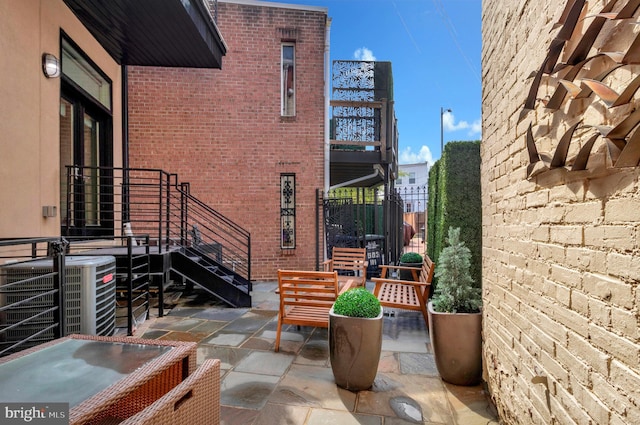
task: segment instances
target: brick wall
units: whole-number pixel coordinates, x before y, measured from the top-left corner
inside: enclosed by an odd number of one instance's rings
[[[534,109],[520,119],[523,105],[535,78],[530,73],[539,70],[559,29],[553,27],[561,18],[566,2],[548,0],[517,2],[483,1],[483,140],[482,145],[484,340],[485,378],[505,424],[640,424],[640,337],[638,317],[640,309],[640,168],[615,166],[621,149],[602,137],[595,141],[585,170],[571,170],[576,157],[600,125],[615,126],[628,117],[640,105],[637,94],[629,104],[608,108],[595,93],[583,99],[567,97],[557,111],[544,107],[570,68],[542,77]],[[638,11],[632,20],[606,21],[588,56],[604,51],[627,51],[638,29],[629,23],[638,20]],[[560,138],[575,122],[581,122],[570,142],[566,166],[553,169],[541,160],[532,165],[525,140],[529,124],[540,156],[556,154]],[[571,37],[560,54],[558,63],[566,61],[597,13],[601,12],[607,1],[587,2]],[[603,80],[620,94],[640,72],[639,65],[628,65],[613,71]],[[593,77],[614,66],[609,57],[599,57],[587,63],[574,82]],[[618,12],[627,3],[623,1],[613,7]],[[631,143],[632,131],[622,143]]]
[[[178,175],[180,180],[191,182],[191,193],[250,232],[252,244],[252,279],[274,279],[278,268],[314,269],[315,262],[315,189],[323,187],[324,99],[324,47],[326,12],[316,10],[292,9],[219,2],[218,26],[228,46],[221,70],[131,67],[129,71],[130,119],[130,163],[132,167],[159,168]],[[297,245],[295,250],[280,250],[280,173],[296,173]],[[296,118],[280,117],[280,50],[283,37],[296,42]]]

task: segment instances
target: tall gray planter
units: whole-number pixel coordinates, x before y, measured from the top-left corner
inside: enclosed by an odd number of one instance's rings
[[[335,314],[332,307],[329,316],[329,339],[330,361],[336,384],[340,387],[352,391],[357,391],[369,389],[373,385],[377,372],[382,346],[383,315],[382,307],[379,315],[375,318],[361,318],[344,316]]]
[[[482,378],[482,313],[440,313],[433,310],[432,303],[428,302],[429,334],[434,353],[437,368],[442,380],[457,385],[469,386],[478,384]]]
[[[399,272],[399,278],[402,280],[414,281],[412,270],[408,270],[400,269]],[[401,266],[415,268],[417,277],[419,278],[421,271],[422,266],[422,262],[412,263],[406,263],[400,262],[399,265]]]

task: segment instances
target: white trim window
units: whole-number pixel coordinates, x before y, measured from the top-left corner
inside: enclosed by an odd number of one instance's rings
[[[295,116],[295,43],[283,43],[281,47],[281,116]]]

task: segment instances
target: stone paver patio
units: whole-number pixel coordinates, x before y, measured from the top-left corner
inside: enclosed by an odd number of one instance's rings
[[[419,312],[395,311],[385,316],[383,350],[374,387],[369,390],[355,393],[341,389],[335,385],[328,357],[327,329],[317,328],[284,328],[279,354],[273,351],[277,321],[278,297],[275,291],[277,283],[254,283],[253,308],[233,309],[227,308],[199,295],[183,296],[178,304],[161,318],[154,316],[143,323],[134,335],[141,338],[198,341],[198,364],[207,358],[219,358],[222,363],[221,403],[222,425],[290,424],[294,425],[349,424],[379,425],[422,424],[482,425],[499,423],[496,414],[482,386],[462,387],[447,384],[440,379],[430,347],[427,328]]]

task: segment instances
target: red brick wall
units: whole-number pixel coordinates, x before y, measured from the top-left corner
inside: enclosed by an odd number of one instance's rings
[[[278,268],[314,269],[315,262],[315,190],[323,186],[324,74],[324,38],[326,13],[322,12],[223,3],[219,3],[218,25],[228,47],[221,70],[136,67],[129,67],[130,166],[161,169],[178,174],[179,180],[191,183],[191,193],[250,232],[252,244],[252,280],[274,279]],[[280,118],[280,52],[283,33],[296,36],[296,118]],[[296,173],[297,245],[295,250],[280,250],[280,173]]]

